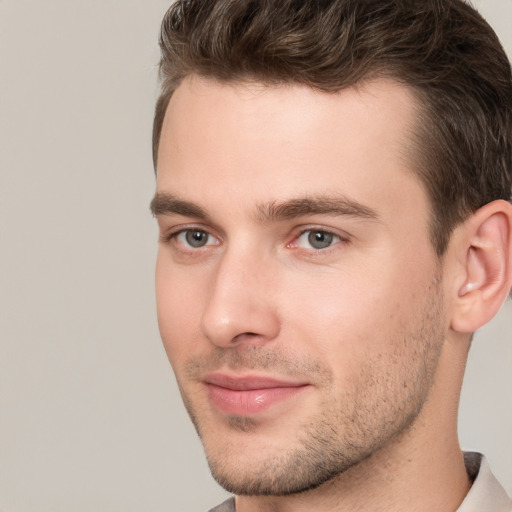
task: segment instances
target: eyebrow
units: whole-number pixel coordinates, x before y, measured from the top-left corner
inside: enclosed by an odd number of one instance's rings
[[[376,211],[354,200],[341,196],[321,196],[317,196],[291,199],[281,202],[275,201],[257,206],[256,218],[259,222],[278,221],[288,220],[309,215],[323,215],[352,217],[375,221],[380,220]],[[206,211],[198,205],[168,193],[156,193],[150,204],[151,213],[155,216],[162,215],[179,215],[196,218],[200,220],[209,221],[210,217]]]
[[[150,204],[150,211],[154,216],[163,215],[169,215],[173,214],[197,218],[201,220],[208,220],[209,216],[204,209],[194,203],[183,200],[171,194],[165,193],[156,193]]]
[[[258,218],[263,221],[270,220],[278,221],[281,220],[286,220],[309,215],[316,215],[345,216],[377,221],[379,217],[376,211],[354,200],[341,196],[314,196],[288,200],[283,202],[272,202],[258,207]]]

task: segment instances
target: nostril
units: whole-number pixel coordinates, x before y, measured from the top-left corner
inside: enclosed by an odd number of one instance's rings
[[[240,342],[246,340],[253,340],[261,336],[260,334],[253,332],[245,332],[239,334],[233,338],[233,342]]]
[[[254,332],[243,332],[245,333],[240,333],[240,334],[236,336],[236,338],[243,337],[254,337],[258,336],[258,334]]]

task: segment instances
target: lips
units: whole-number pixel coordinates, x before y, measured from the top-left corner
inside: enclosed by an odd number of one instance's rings
[[[204,383],[206,387],[209,400],[217,409],[226,414],[240,416],[253,416],[292,398],[309,386],[305,383],[285,381],[272,378],[253,376],[237,377],[216,373],[205,376]]]

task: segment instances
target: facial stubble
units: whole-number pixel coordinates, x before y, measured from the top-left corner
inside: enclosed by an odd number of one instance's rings
[[[396,442],[410,430],[421,411],[432,387],[443,343],[442,318],[443,307],[440,290],[440,271],[424,294],[426,298],[413,320],[402,326],[392,342],[394,349],[391,358],[384,363],[377,357],[369,357],[367,364],[360,370],[358,382],[348,390],[335,392],[333,372],[320,360],[297,361],[284,354],[269,353],[266,349],[243,351],[236,349],[219,349],[207,360],[194,360],[187,365],[187,378],[193,378],[206,368],[217,368],[222,363],[232,368],[257,369],[289,375],[311,377],[314,371],[317,388],[323,397],[318,413],[308,418],[292,432],[288,432],[286,440],[295,439],[293,447],[275,450],[257,461],[233,455],[232,443],[237,443],[234,436],[225,435],[222,446],[210,446],[208,420],[201,417],[201,412],[180,386],[186,408],[203,443],[212,475],[220,485],[230,492],[238,495],[265,496],[282,496],[305,492],[329,482],[390,444]],[[233,434],[246,435],[249,444],[253,435],[257,435],[259,426],[256,418],[231,416],[224,419]]]

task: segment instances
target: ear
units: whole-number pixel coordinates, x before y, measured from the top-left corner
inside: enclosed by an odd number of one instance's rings
[[[512,288],[512,205],[502,199],[489,203],[474,213],[461,227],[455,242],[459,247],[454,249],[460,254],[458,278],[456,283],[457,295],[452,313],[451,324],[452,329],[460,333],[473,333],[493,318],[500,308]]]

